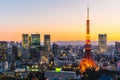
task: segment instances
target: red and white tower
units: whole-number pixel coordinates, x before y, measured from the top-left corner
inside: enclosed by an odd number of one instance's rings
[[[87,27],[86,32],[86,36],[85,49],[84,58],[80,61],[80,65],[79,66],[80,72],[85,72],[87,68],[93,68],[98,69],[98,67],[94,61],[92,57],[91,51],[91,47],[90,36],[90,26],[89,13],[89,8],[87,8],[87,14],[86,27]]]
[[[86,34],[86,40],[85,49],[85,53],[84,57],[87,58],[91,58],[92,57],[91,54],[91,48],[90,35],[90,26],[89,13],[89,8],[87,8],[87,14],[86,27],[87,25]]]

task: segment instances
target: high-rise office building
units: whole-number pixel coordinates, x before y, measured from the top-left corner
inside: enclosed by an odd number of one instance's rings
[[[40,34],[31,34],[31,46],[36,48],[39,49],[40,49]]]
[[[22,58],[26,60],[29,60],[29,57],[30,57],[29,48],[30,47],[29,34],[22,34]],[[18,52],[21,53],[21,52]],[[20,50],[19,50],[20,51]],[[19,55],[20,55],[20,54]]]
[[[47,63],[48,65],[49,60],[49,56],[51,49],[50,39],[50,35],[44,35],[44,46],[41,47],[42,51],[41,52],[41,62],[43,63]]]
[[[52,52],[56,58],[58,55],[59,45],[58,45],[54,43],[52,46]]]
[[[5,41],[0,41],[0,61],[3,61],[7,59],[7,42]]]
[[[44,35],[44,42],[45,50],[49,52],[50,52],[51,48],[51,44],[50,35]]]
[[[30,57],[33,61],[37,62],[39,60],[40,56],[40,34],[36,33],[37,34],[31,34],[31,38],[29,37],[31,45],[30,50]]]
[[[14,45],[12,47],[12,55],[14,55],[14,59],[17,59],[18,57],[18,47]]]
[[[101,53],[102,51],[102,53],[107,51],[107,34],[99,34],[98,39],[98,46]]]
[[[22,47],[24,48],[28,48],[29,46],[29,34],[22,34]]]
[[[29,36],[29,46],[31,46],[31,36]]]
[[[115,50],[118,54],[120,51],[120,42],[117,42],[116,40],[115,45]]]
[[[18,47],[18,57],[21,57],[22,55],[22,49],[19,45]]]

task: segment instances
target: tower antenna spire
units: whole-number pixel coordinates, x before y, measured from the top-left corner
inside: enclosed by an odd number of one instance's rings
[[[89,6],[87,6],[87,19],[89,19]]]

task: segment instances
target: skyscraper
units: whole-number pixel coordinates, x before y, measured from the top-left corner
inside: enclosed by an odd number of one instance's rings
[[[44,42],[45,50],[49,52],[50,52],[51,48],[51,44],[50,35],[44,35]]]
[[[39,49],[40,49],[40,34],[36,33],[38,34],[31,34],[31,46],[36,48]]]
[[[22,58],[26,60],[29,60],[29,54],[30,56],[29,51],[29,45],[30,47],[29,40],[29,34],[22,34]]]
[[[120,53],[120,42],[116,41],[115,44],[115,51],[118,53]]]
[[[29,34],[22,34],[22,47],[24,48],[28,48],[29,46]]]
[[[0,41],[0,61],[3,61],[7,59],[7,42],[5,41]]]
[[[47,63],[47,65],[49,61],[49,57],[51,49],[51,44],[50,35],[44,35],[44,46],[42,47],[41,56],[41,62],[43,63]]]
[[[54,43],[52,45],[52,53],[53,53],[55,57],[57,57],[59,48],[59,45],[58,45]]]
[[[30,50],[30,57],[33,61],[37,62],[39,60],[40,56],[40,34],[36,33],[37,34],[31,34],[31,38],[30,36],[29,38],[31,44],[29,52]]]
[[[29,36],[29,46],[31,46],[31,36]]]
[[[98,46],[101,53],[108,51],[107,50],[107,34],[99,34],[98,39]]]
[[[12,48],[12,55],[14,55],[14,59],[17,59],[18,57],[18,47],[15,45],[13,45]]]

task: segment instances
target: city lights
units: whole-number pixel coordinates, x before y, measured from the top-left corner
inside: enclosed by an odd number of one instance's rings
[[[0,80],[104,80],[102,79],[109,80],[120,80],[120,39],[119,35],[120,31],[120,0],[1,0],[0,3]],[[89,10],[90,7],[90,12]]]

